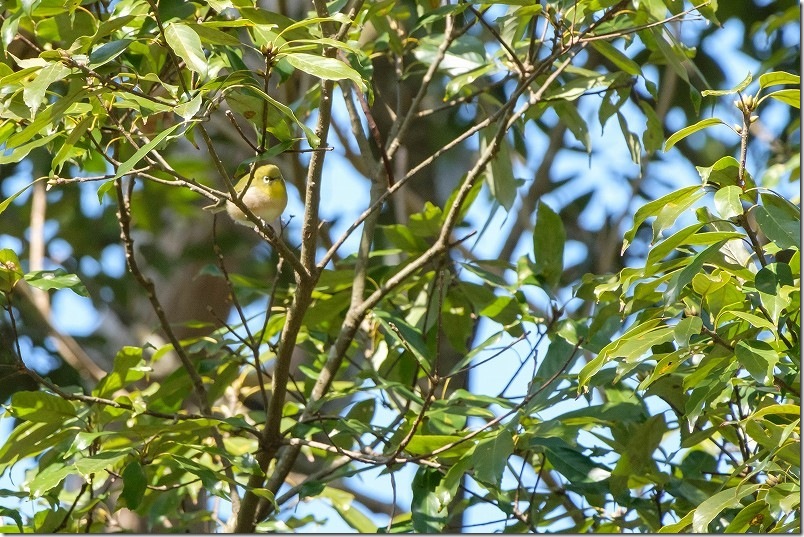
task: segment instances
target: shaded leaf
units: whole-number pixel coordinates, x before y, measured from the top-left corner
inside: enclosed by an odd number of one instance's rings
[[[553,287],[557,285],[563,272],[563,261],[566,232],[561,218],[544,202],[540,201],[536,211],[536,220],[533,235],[534,274],[549,286]]]

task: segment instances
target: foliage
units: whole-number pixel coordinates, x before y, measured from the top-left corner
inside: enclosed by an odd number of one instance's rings
[[[775,41],[754,95],[745,94],[753,78],[728,91],[703,91],[705,77],[669,24],[698,15],[718,24],[716,5],[687,10],[676,1],[620,1],[459,3],[407,2],[313,2],[314,13],[295,7],[282,14],[244,0],[197,2],[124,0],[86,3],[6,2],[0,36],[5,50],[0,66],[0,163],[36,179],[0,203],[0,232],[14,240],[0,251],[0,290],[4,307],[1,394],[14,429],[0,448],[0,475],[30,465],[19,491],[1,489],[3,499],[22,499],[25,510],[0,509],[6,531],[288,531],[324,523],[324,512],[298,513],[296,500],[322,505],[356,532],[465,530],[465,517],[479,516],[510,531],[735,531],[799,530],[800,209],[774,190],[782,177],[797,180],[796,123],[791,120],[780,142],[779,161],[752,176],[747,165],[750,133],[770,103],[797,107],[799,82],[784,46]],[[594,196],[576,191],[567,204],[547,195],[578,183],[552,174],[560,150],[594,154],[590,115],[602,126],[615,123],[638,174],[626,182],[636,201],[651,198],[647,172],[667,137],[666,114],[679,95],[663,88],[680,81],[688,126],[665,143],[698,165],[702,183],[666,192],[638,208],[616,262],[607,247],[620,242],[625,211],[596,232],[580,223]],[[232,178],[253,162],[277,161],[303,201],[303,214],[274,227],[252,216],[253,229],[238,229],[201,208],[236,200]],[[107,320],[86,336],[70,336],[51,322],[51,301],[67,291],[83,297]],[[716,117],[698,121],[698,105],[737,95],[737,145],[689,142],[728,123]],[[367,178],[359,187],[360,214],[346,222],[327,222],[328,188],[347,190],[342,161]],[[782,6],[762,19],[769,41],[798,18]],[[514,218],[496,253],[481,251],[501,212]],[[389,483],[381,502],[358,485],[361,480]],[[587,260],[577,264],[564,257],[573,242],[587,246]],[[487,387],[484,365],[503,373],[505,388]],[[534,132],[547,132],[546,151],[534,146]],[[644,259],[633,249],[650,244]]]
[[[695,532],[798,531],[800,492],[800,265],[800,209],[775,192],[768,181],[757,183],[746,170],[745,149],[741,162],[727,155],[708,167],[698,167],[703,185],[679,189],[638,209],[632,228],[625,233],[625,249],[645,221],[652,218],[650,248],[644,266],[623,269],[615,276],[588,277],[578,293],[597,304],[590,326],[600,325],[615,315],[630,319],[620,336],[605,345],[579,372],[579,390],[632,378],[638,391],[662,400],[671,411],[676,423],[651,418],[651,436],[657,440],[674,428],[681,434],[680,460],[671,464],[672,472],[662,472],[651,455],[656,445],[625,451],[612,471],[611,493],[627,502],[630,488],[652,489],[660,515],[667,507],[682,515],[681,505],[690,510],[678,522],[660,528],[675,533],[690,528]],[[738,95],[734,103],[744,121],[732,129],[746,148],[762,102],[770,98],[786,98],[793,90],[767,88],[778,85],[800,85],[799,77],[776,71],[760,76],[757,95],[743,95],[752,78],[729,91],[703,92],[715,96]],[[723,121],[701,121],[669,137],[667,146],[695,132]],[[676,221],[702,201],[710,202],[695,211],[695,222],[677,230]],[[677,498],[665,508],[661,499],[666,495]],[[728,453],[726,444],[740,448]],[[614,371],[604,366],[616,362]],[[708,446],[719,448],[714,456]]]

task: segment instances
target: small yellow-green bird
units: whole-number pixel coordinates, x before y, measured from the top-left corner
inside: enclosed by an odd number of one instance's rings
[[[235,184],[235,189],[244,204],[257,216],[269,224],[281,215],[286,207],[288,199],[285,181],[278,167],[272,164],[264,164],[257,167],[253,173],[248,172]],[[248,226],[253,225],[242,211],[231,201],[227,201],[226,206],[227,213],[236,223]],[[243,190],[248,188],[243,195]]]

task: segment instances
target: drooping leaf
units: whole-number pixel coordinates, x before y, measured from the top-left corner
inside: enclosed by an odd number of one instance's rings
[[[507,428],[503,428],[498,431],[496,431],[487,438],[479,442],[474,451],[473,456],[476,477],[483,482],[495,486],[499,485],[502,479],[503,472],[509,457],[513,451],[514,446],[512,432]]]
[[[563,261],[566,233],[561,217],[546,204],[540,201],[536,211],[536,222],[534,227],[533,238],[534,274],[549,286],[553,287],[557,285],[563,272]]]
[[[121,475],[123,482],[123,489],[120,496],[126,501],[126,506],[130,509],[134,510],[138,508],[142,501],[147,485],[147,478],[144,470],[139,461],[135,460],[126,465]]]

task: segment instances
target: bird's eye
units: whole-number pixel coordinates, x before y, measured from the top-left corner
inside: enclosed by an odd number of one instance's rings
[[[264,175],[262,179],[264,183],[268,183],[272,180],[271,179],[270,177],[266,175],[265,177]]]

